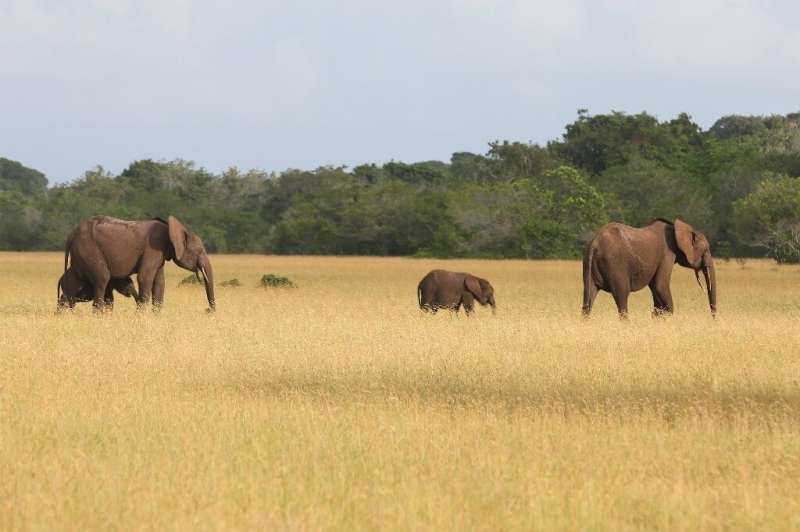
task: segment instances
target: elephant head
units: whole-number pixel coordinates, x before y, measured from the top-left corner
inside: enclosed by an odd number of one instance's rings
[[[485,305],[489,304],[492,308],[493,315],[496,311],[496,305],[493,288],[491,284],[487,280],[467,274],[464,281],[465,288],[472,294],[481,305]]]
[[[707,239],[703,234],[696,231],[688,224],[677,218],[674,223],[675,238],[679,252],[676,255],[678,263],[694,270],[699,283],[698,272],[702,270],[706,281],[709,305],[712,315],[716,314],[717,303],[716,296],[716,282],[714,262],[710,250],[710,245]]]
[[[199,272],[203,274],[206,293],[210,309],[215,310],[215,302],[213,282],[213,270],[208,256],[201,239],[196,235],[188,232],[181,222],[173,216],[169,216],[167,221],[168,225],[169,237],[174,249],[174,262],[179,266],[195,273]]]

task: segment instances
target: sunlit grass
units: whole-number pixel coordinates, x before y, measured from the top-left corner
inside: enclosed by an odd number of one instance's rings
[[[451,261],[401,259],[213,256],[217,281],[238,278],[242,286],[217,289],[218,313],[206,316],[203,288],[178,284],[188,273],[168,264],[166,306],[160,315],[136,312],[132,301],[118,296],[114,315],[94,316],[86,303],[71,315],[54,316],[56,289],[62,258],[61,254],[0,254],[0,529],[378,529],[729,529],[783,529],[800,527],[800,268],[759,261],[718,263],[720,317],[712,321],[705,298],[690,271],[677,267],[672,277],[676,316],[652,320],[647,290],[631,296],[629,322],[619,323],[610,296],[601,293],[590,321],[580,320],[581,287],[579,262]],[[498,299],[497,317],[480,307],[474,318],[421,315],[416,305],[416,283],[433,267],[470,271],[492,281]],[[259,281],[265,272],[289,277],[298,288],[262,288]]]

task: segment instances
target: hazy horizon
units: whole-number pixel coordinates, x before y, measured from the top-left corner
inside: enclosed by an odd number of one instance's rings
[[[44,171],[51,183],[73,180],[97,164],[117,173],[136,159],[187,159],[216,173],[230,166],[272,171],[367,162],[445,160],[456,151],[486,152],[488,141],[501,139],[543,143],[559,137],[581,107],[595,114],[616,110],[634,113],[645,111],[665,120],[687,111],[704,129],[725,114],[783,114],[798,110],[800,33],[795,24],[800,6],[789,2],[709,1],[699,5],[685,0],[654,7],[626,1],[581,1],[551,2],[452,0],[432,3],[414,0],[397,9],[365,1],[317,1],[288,5],[279,2],[241,1],[219,6],[209,1],[95,1],[90,3],[11,0],[0,5],[1,102],[0,155]]]

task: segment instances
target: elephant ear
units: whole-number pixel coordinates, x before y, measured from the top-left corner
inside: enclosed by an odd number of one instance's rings
[[[175,257],[176,261],[180,261],[186,250],[186,242],[188,237],[188,233],[186,229],[178,219],[173,216],[169,216],[167,221],[169,233],[169,237],[175,251]]]
[[[482,295],[482,291],[479,282],[477,278],[471,275],[466,275],[465,277],[464,284],[467,290],[473,294],[477,299],[481,300]]]
[[[694,230],[690,225],[677,218],[674,223],[675,235],[678,247],[685,255],[690,266],[695,264],[695,257],[693,241]]]

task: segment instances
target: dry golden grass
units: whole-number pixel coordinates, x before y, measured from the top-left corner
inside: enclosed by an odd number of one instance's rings
[[[592,320],[582,322],[579,262],[449,261],[403,259],[213,256],[218,282],[236,276],[244,286],[218,289],[218,313],[207,316],[202,288],[177,286],[186,272],[169,263],[165,310],[158,316],[135,312],[132,301],[119,297],[112,316],[93,316],[88,303],[66,317],[53,314],[61,254],[4,254],[0,261],[0,529],[555,529],[630,530],[788,529],[800,527],[800,269],[758,262],[718,264],[720,317],[713,321],[691,272],[677,266],[673,279],[676,316],[651,320],[649,291],[633,294],[629,323],[618,322],[610,295],[600,294]],[[432,267],[471,271],[493,281],[499,306],[496,318],[482,308],[474,318],[421,315],[416,306],[416,282]],[[262,273],[288,275],[300,288],[268,290],[256,287]]]

